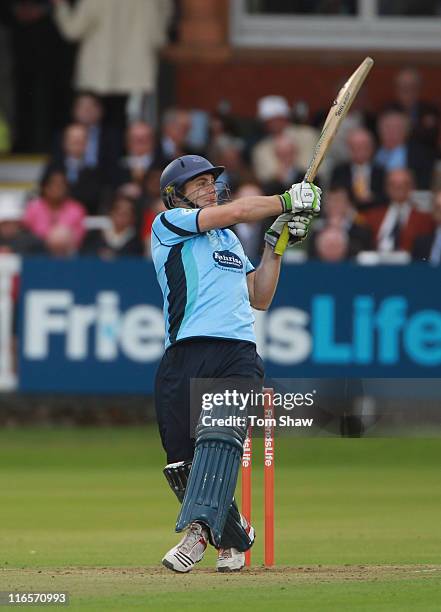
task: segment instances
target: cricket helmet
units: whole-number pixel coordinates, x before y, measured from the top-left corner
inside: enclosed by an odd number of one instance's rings
[[[198,155],[184,155],[171,162],[163,171],[160,180],[160,187],[161,197],[166,207],[170,209],[176,206],[175,198],[196,209],[196,205],[185,197],[181,191],[186,182],[204,174],[211,174],[215,180],[224,172],[225,168],[222,166],[213,166],[213,164],[203,157]]]

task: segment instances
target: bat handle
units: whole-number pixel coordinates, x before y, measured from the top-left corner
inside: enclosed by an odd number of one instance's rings
[[[287,247],[289,238],[289,231],[288,226],[286,223],[283,228],[282,232],[279,238],[278,239],[274,249],[274,252],[278,255],[282,256]]]
[[[275,246],[274,251],[277,255],[282,256],[287,247],[289,239],[289,229],[286,223],[283,228],[282,232]],[[309,168],[303,180],[305,182],[312,182],[315,177],[315,173],[309,171]]]

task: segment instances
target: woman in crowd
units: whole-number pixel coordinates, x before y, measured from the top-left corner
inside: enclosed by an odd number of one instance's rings
[[[108,226],[101,230],[96,230],[88,233],[83,248],[82,253],[86,255],[96,255],[105,259],[110,259],[121,256],[139,256],[143,255],[143,245],[137,233],[134,201],[129,197],[125,195],[117,195],[112,205],[109,215],[109,221]]]
[[[35,235],[44,241],[49,251],[56,255],[72,255],[77,251],[82,242],[85,232],[84,224],[85,210],[82,204],[70,198],[68,191],[68,186],[65,174],[59,170],[53,170],[46,173],[41,180],[40,191],[40,196],[30,201],[24,215],[24,225]]]

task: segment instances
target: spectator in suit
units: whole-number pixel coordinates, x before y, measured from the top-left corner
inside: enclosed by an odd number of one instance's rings
[[[142,256],[144,248],[143,245],[137,234],[135,219],[135,202],[128,197],[121,195],[117,195],[111,207],[108,227],[101,230],[95,230],[88,233],[84,242],[82,250],[82,254],[87,255],[97,255],[104,259],[112,259],[123,256]]]
[[[264,192],[269,195],[276,193],[282,193],[294,183],[303,181],[304,171],[300,165],[299,160],[299,153],[297,145],[286,133],[281,133],[274,137],[274,152],[276,164],[274,168],[274,172],[272,176],[264,185]]]
[[[219,111],[218,111],[210,115],[209,119],[208,134],[208,140],[206,156],[209,160],[215,157],[219,148],[222,147],[224,142],[231,138],[239,138],[239,130],[234,117],[230,113],[230,107],[227,102],[226,115]]]
[[[135,203],[135,222],[138,233],[144,242],[147,233],[149,234],[151,230],[151,226],[157,213],[155,210],[157,201],[161,199],[160,186],[160,177],[164,167],[160,165],[154,165],[149,168],[145,175],[141,186],[134,183],[126,183],[118,189],[116,195],[120,196],[125,196]]]
[[[347,142],[350,158],[348,162],[337,165],[333,170],[330,183],[332,188],[343,187],[349,192],[351,199],[358,210],[365,210],[371,207],[385,202],[385,194],[384,190],[385,174],[384,168],[373,161],[375,146],[372,134],[366,128],[357,128],[349,132]]]
[[[411,252],[415,241],[419,236],[430,233],[433,229],[433,220],[430,214],[418,210],[412,201],[412,192],[414,188],[414,180],[411,172],[406,169],[397,169],[389,172],[386,179],[386,190],[390,203],[365,212],[365,218],[374,235],[377,250],[381,252],[404,251]]]
[[[58,256],[73,255],[78,249],[82,242],[85,232],[84,224],[85,210],[81,204],[69,196],[67,179],[64,173],[56,169],[48,171],[41,181],[40,196],[30,201],[26,208],[24,216],[24,225],[36,236],[44,241],[49,251]]]
[[[54,132],[66,123],[71,102],[71,80],[75,48],[60,37],[51,15],[52,9],[50,0],[1,0],[0,5],[0,19],[10,28],[13,65],[14,93],[14,151],[29,153],[41,153],[50,151]]]
[[[277,171],[278,162],[275,151],[275,138],[284,132],[294,143],[298,151],[298,162],[301,169],[305,170],[311,158],[317,139],[317,132],[314,128],[304,125],[293,125],[291,121],[291,110],[286,99],[280,96],[270,96],[262,97],[258,102],[257,118],[262,124],[265,134],[264,138],[254,146],[251,152],[252,165],[254,174],[262,184],[272,180]]]
[[[244,161],[243,154],[244,144],[242,140],[236,137],[224,134],[223,137],[219,137],[212,149],[212,159],[214,164],[218,166],[224,166],[225,170],[217,180],[218,184],[222,183],[233,191],[239,188],[240,184],[254,182],[254,178],[248,164]]]
[[[327,152],[325,162],[328,162],[329,166],[328,174],[330,179],[330,173],[333,168],[350,160],[350,152],[347,140],[349,133],[357,129],[367,129],[370,133],[375,134],[376,130],[376,116],[367,110],[370,106],[366,88],[362,87],[334,137],[332,143]],[[318,127],[321,131],[329,111],[329,107],[325,107],[323,110],[319,111],[313,119],[312,125]],[[338,94],[345,81],[341,81],[335,91],[335,98]]]
[[[327,226],[317,235],[316,246],[316,258],[321,261],[331,263],[338,263],[346,260],[349,256],[349,252],[348,237],[344,230],[340,227],[334,226]]]
[[[64,37],[71,41],[78,41],[79,46],[76,65],[75,86],[77,90],[93,90],[101,95],[106,111],[106,121],[124,130],[126,122],[126,109],[129,96],[145,97],[147,104],[155,96],[159,49],[166,41],[167,24],[172,10],[171,0],[132,0],[125,2],[118,0],[78,0],[72,7],[67,0],[51,0],[55,7],[54,15],[57,26]]]
[[[431,233],[417,237],[413,245],[412,256],[414,260],[427,261],[434,265],[441,265],[441,190],[437,190],[433,195],[433,203],[432,214],[435,224],[436,224],[434,229]]]
[[[410,127],[410,140],[421,144],[430,148],[437,154],[440,128],[440,112],[438,107],[421,99],[421,90],[422,82],[420,73],[415,69],[408,67],[401,70],[397,75],[395,81],[395,100],[390,106],[406,114]]]
[[[380,146],[374,159],[379,164],[388,172],[392,170],[409,168],[416,178],[416,188],[421,190],[430,189],[431,185],[435,160],[435,154],[431,149],[415,141],[409,141],[409,120],[403,112],[392,110],[382,112],[379,118],[378,131]]]
[[[137,186],[138,190],[137,198],[142,194],[142,184],[149,169],[155,166],[161,165],[161,159],[157,154],[153,129],[148,123],[141,121],[135,121],[127,127],[126,136],[126,145],[127,155],[120,160],[114,181],[116,181],[116,186],[132,183]]]
[[[352,258],[356,256],[359,252],[373,249],[373,240],[371,231],[355,208],[347,190],[341,187],[337,187],[327,191],[325,196],[324,215],[315,221],[307,244],[308,248],[308,253],[311,258],[321,258],[318,252],[318,243],[321,234],[331,227],[336,228],[345,234],[346,238],[345,243],[345,257]]]
[[[163,167],[154,165],[150,168],[145,175],[143,182],[141,195],[134,194],[134,198],[136,211],[136,224],[142,234],[142,229],[144,225],[146,215],[148,215],[154,205],[161,196],[160,189],[160,177],[162,173]],[[130,184],[119,189],[119,193],[123,193],[130,196],[130,190],[132,186]]]
[[[71,196],[82,203],[90,216],[98,213],[100,209],[103,196],[103,186],[104,180],[98,168],[88,166],[86,155],[87,151],[88,133],[86,127],[80,124],[71,124],[64,130],[63,139],[62,151],[60,156],[49,163],[45,171],[46,174],[50,170],[61,170],[66,175]]]
[[[24,208],[22,204],[13,193],[4,192],[0,194],[0,254],[15,254],[22,255],[41,254],[45,252],[44,243],[25,228],[23,224],[23,218]]]
[[[85,155],[85,164],[91,168],[98,168],[103,176],[108,180],[112,178],[119,158],[122,152],[122,135],[117,129],[103,122],[103,106],[100,97],[91,91],[84,91],[76,94],[72,110],[72,122],[83,125],[87,131],[87,141]],[[53,158],[58,159],[62,156],[63,142],[63,134],[59,133],[56,137]]]
[[[193,153],[188,148],[187,139],[189,135],[191,127],[191,117],[189,112],[182,109],[170,108],[165,111],[162,119],[161,140],[160,139],[161,156],[165,159],[167,163],[182,155]]]

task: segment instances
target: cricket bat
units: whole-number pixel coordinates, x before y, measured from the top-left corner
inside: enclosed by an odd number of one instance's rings
[[[361,86],[365,80],[374,62],[372,58],[366,57],[364,60],[342,87],[332,105],[327,116],[320,135],[314,150],[313,155],[305,175],[304,181],[313,182],[322,161],[338,129],[351,106]],[[282,255],[286,248],[289,238],[289,233],[287,225],[285,225],[274,249],[276,254]]]

